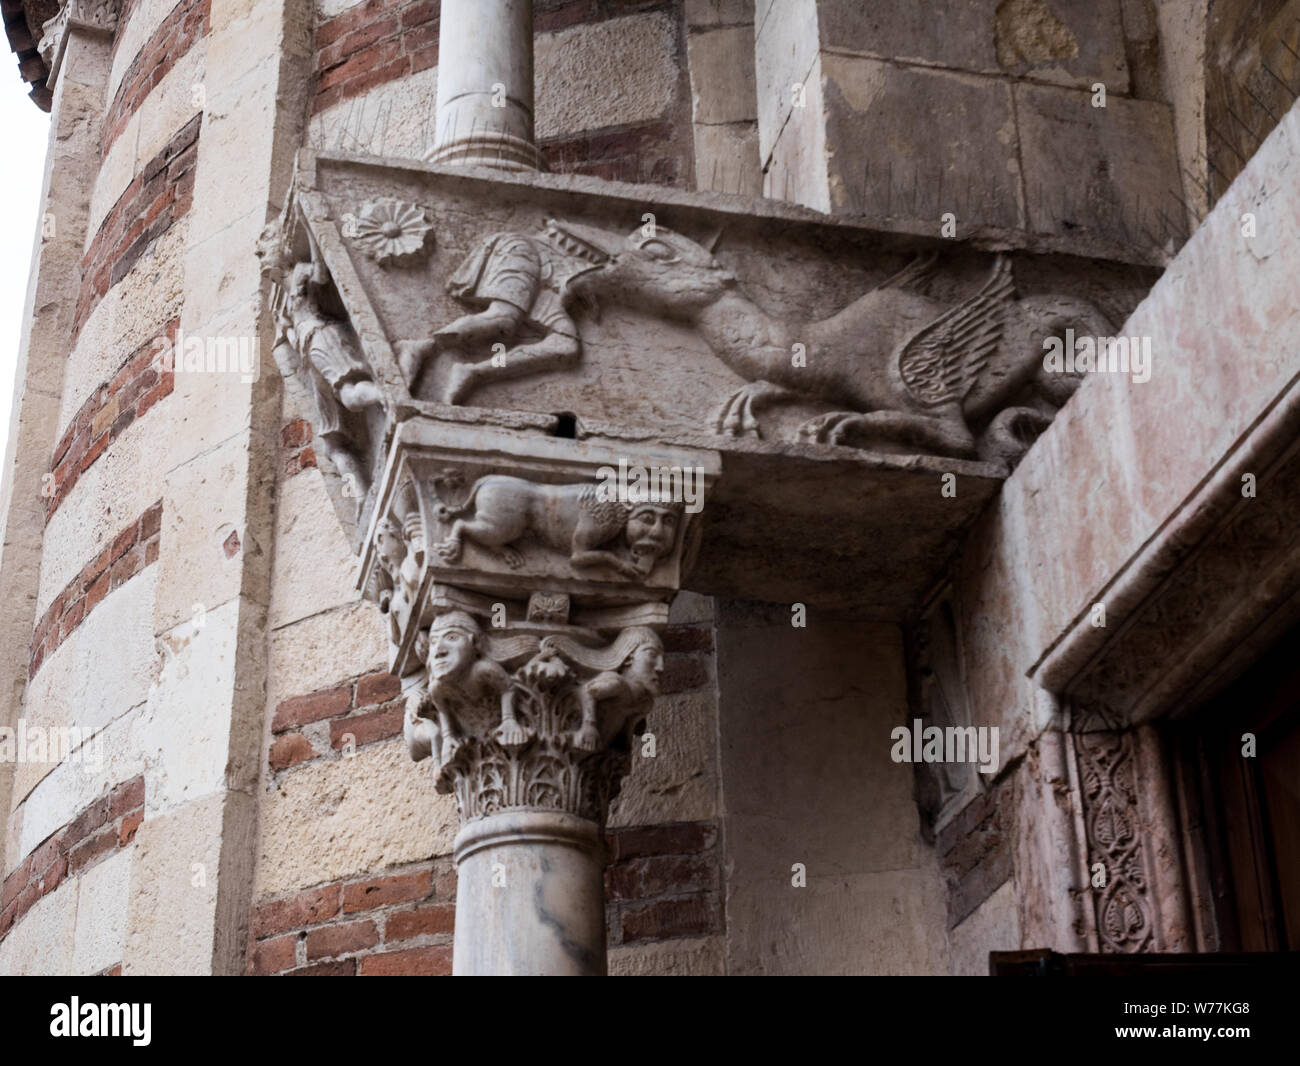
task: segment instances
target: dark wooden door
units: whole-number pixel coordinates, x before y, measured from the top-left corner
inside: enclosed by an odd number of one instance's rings
[[[1195,718],[1193,729],[1201,779],[1204,820],[1207,833],[1207,881],[1212,885],[1221,950],[1250,952],[1300,950],[1300,632],[1293,632]]]

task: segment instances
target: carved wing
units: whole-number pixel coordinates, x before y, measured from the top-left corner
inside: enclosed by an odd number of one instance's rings
[[[1014,282],[1010,260],[999,255],[988,281],[975,296],[947,312],[930,325],[917,332],[904,346],[899,356],[899,367],[903,381],[913,398],[925,406],[934,406],[963,400],[986,365],[989,357],[1000,342],[1006,305],[1014,297]]]
[[[938,260],[938,252],[921,253],[898,272],[879,285],[878,289],[887,289],[894,288],[907,289],[918,285],[930,277]]]

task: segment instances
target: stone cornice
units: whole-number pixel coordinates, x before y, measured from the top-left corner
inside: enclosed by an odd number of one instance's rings
[[[49,111],[53,96],[46,82],[50,68],[38,49],[44,23],[58,14],[57,0],[0,0],[0,11],[3,15],[6,34],[11,50],[17,55],[20,77],[31,86],[30,97],[43,111]]]

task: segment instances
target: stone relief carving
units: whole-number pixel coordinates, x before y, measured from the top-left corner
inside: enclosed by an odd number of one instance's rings
[[[1135,758],[1132,732],[1074,733],[1074,745],[1079,767],[1089,867],[1098,862],[1104,865],[1107,879],[1104,888],[1094,889],[1096,925],[1101,950],[1126,954],[1150,949],[1153,936],[1152,906],[1149,897],[1135,782]]]
[[[540,235],[498,231],[485,238],[448,279],[447,291],[476,312],[461,317],[436,331],[432,339],[399,344],[399,359],[413,392],[427,358],[439,352],[462,359],[488,342],[505,343],[507,349],[496,358],[478,362],[458,361],[454,366],[442,400],[450,404],[460,404],[482,382],[566,368],[576,363],[582,352],[578,328],[569,311],[573,278],[596,267],[600,254],[550,222]],[[537,339],[518,343],[525,332],[537,335]]]
[[[381,265],[411,266],[426,258],[434,244],[433,227],[427,218],[424,209],[414,204],[389,198],[366,201],[356,214],[345,215],[341,231],[358,248]]]
[[[374,536],[376,563],[368,579],[367,594],[388,617],[390,644],[399,645],[411,621],[417,602],[424,569],[426,546],[424,526],[415,486],[408,480],[399,491],[393,509],[376,520]]]
[[[995,256],[984,286],[955,307],[920,292],[936,270],[937,255],[923,256],[828,319],[791,321],[768,314],[744,293],[737,277],[718,262],[709,248],[663,227],[644,226],[625,236],[587,225],[549,219],[542,234],[492,233],[461,265],[447,286],[460,300],[481,309],[438,330],[431,339],[401,345],[407,379],[414,383],[428,358],[439,353],[456,358],[443,401],[460,404],[482,383],[571,367],[582,355],[579,331],[570,310],[575,305],[623,305],[694,327],[721,361],[749,382],[722,405],[714,429],[725,436],[760,436],[760,412],[776,404],[814,401],[843,408],[806,421],[798,434],[803,440],[861,447],[906,446],[932,454],[1014,461],[1024,452],[1082,381],[1083,375],[1045,371],[1041,339],[1073,326],[1080,335],[1107,336],[1113,331],[1103,314],[1089,302],[1065,296],[1017,297],[1010,259]],[[487,344],[516,341],[526,329],[543,336],[486,359]]]
[[[929,615],[911,630],[909,644],[913,709],[926,726],[966,728],[971,724],[966,685],[962,673],[954,605],[949,596],[944,596]],[[961,805],[977,785],[975,766],[968,762],[919,762],[914,765],[918,806],[933,828]]]
[[[404,733],[413,759],[434,758],[438,791],[455,794],[463,821],[513,808],[562,811],[602,822],[628,768],[632,740],[657,696],[663,666],[662,645],[656,633],[648,627],[628,627],[609,643],[587,642],[566,634],[497,636],[486,631],[469,612],[453,610],[437,617],[427,635],[427,671],[407,695]]]
[[[99,35],[111,35],[116,31],[122,6],[121,0],[67,0],[56,15],[42,25],[42,35],[37,48],[49,71],[47,85],[53,87],[60,69],[69,25]]]
[[[279,334],[273,350],[278,364],[286,375],[296,377],[314,403],[313,429],[325,452],[345,481],[345,492],[360,503],[369,491],[376,450],[383,436],[384,399],[349,322],[328,308],[338,300],[331,291],[330,277],[310,229],[305,229],[311,252],[305,261],[296,260],[278,223],[264,229],[258,248],[265,272],[278,284],[272,299]]]
[[[437,520],[447,525],[446,535],[433,549],[444,562],[454,564],[460,560],[466,540],[500,556],[512,570],[523,566],[523,557],[514,545],[529,536],[552,551],[566,553],[572,570],[605,578],[644,579],[676,548],[683,506],[672,502],[635,504],[603,498],[597,484],[542,484],[511,476],[491,475],[477,479],[462,502],[453,506],[445,503],[436,509]],[[456,483],[454,479],[444,479],[443,485]]]

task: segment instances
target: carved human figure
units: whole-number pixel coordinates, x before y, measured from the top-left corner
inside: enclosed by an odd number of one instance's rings
[[[573,738],[574,745],[582,751],[594,752],[602,745],[640,720],[650,710],[657,695],[664,666],[662,644],[657,634],[647,627],[632,627],[623,631],[607,651],[616,661],[616,665],[600,669],[593,677],[578,686],[577,694],[582,714],[581,723]],[[581,663],[604,667],[604,662],[584,655],[585,650],[561,638],[545,638],[543,648],[550,644]]]
[[[276,223],[266,229],[258,246],[266,270],[279,280],[283,294],[277,309],[282,336],[276,351],[277,359],[291,367],[312,397],[317,416],[313,428],[325,452],[350,487],[349,493],[360,499],[368,493],[370,477],[363,458],[364,449],[348,425],[344,410],[360,413],[383,406],[383,397],[347,323],[328,316],[323,308],[324,293],[329,284],[329,275],[311,231],[307,229],[311,255],[308,261],[294,263]]]
[[[539,235],[500,231],[487,236],[461,264],[446,283],[449,293],[475,310],[436,331],[432,339],[399,343],[399,361],[414,393],[426,360],[439,351],[462,355],[490,342],[514,342],[525,329],[541,335],[539,339],[510,348],[502,357],[475,362],[462,361],[452,364],[443,397],[444,403],[460,404],[477,385],[488,379],[503,379],[571,366],[582,352],[578,330],[569,310],[571,278],[595,266],[594,252],[568,240],[549,227]]]
[[[389,615],[390,639],[394,645],[399,644],[417,598],[424,557],[423,534],[418,514],[412,513],[400,522],[393,516],[384,515],[376,522],[375,537],[376,566],[372,578],[377,587],[373,591],[381,611]]]
[[[436,736],[440,745],[436,753],[440,767],[448,764],[468,734],[484,735],[500,715],[494,736],[505,746],[525,743],[529,735],[516,719],[512,681],[504,666],[486,654],[484,631],[475,618],[466,612],[454,610],[439,616],[429,628],[427,641],[426,682],[413,705],[408,701],[407,716],[414,722],[406,733],[412,756],[418,760],[427,743],[429,754],[435,754],[432,742]],[[429,716],[430,709],[436,716],[436,730],[418,727],[413,720]],[[419,749],[412,741],[413,734],[419,741]]]
[[[682,506],[673,502],[630,504],[617,500],[603,500],[597,486],[590,484],[541,484],[506,475],[487,475],[476,481],[463,505],[441,507],[437,513],[439,520],[450,525],[446,535],[434,548],[443,561],[453,563],[460,559],[466,539],[501,555],[513,569],[522,565],[522,556],[513,545],[530,534],[550,549],[566,553],[574,571],[604,571],[633,580],[645,580],[661,559],[671,554],[678,540]]]

